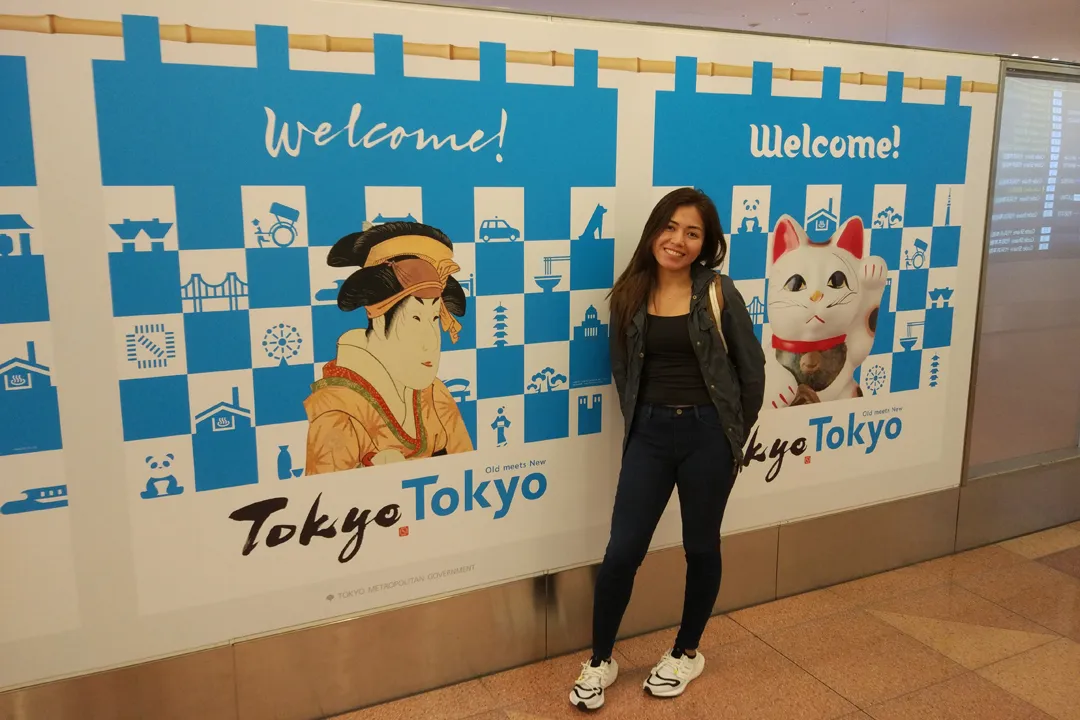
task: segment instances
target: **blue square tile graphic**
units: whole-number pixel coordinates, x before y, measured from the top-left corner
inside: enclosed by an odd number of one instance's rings
[[[927,305],[929,274],[928,268],[920,270],[903,270],[899,273],[897,301],[896,307],[899,312],[925,309]]]
[[[903,240],[903,230],[898,228],[890,228],[886,229],[871,229],[870,254],[882,258],[890,271],[897,271],[901,269],[901,260]]]
[[[951,343],[954,314],[954,307],[941,307],[939,308],[930,308],[926,310],[924,329],[924,348],[930,349],[950,347]]]
[[[245,369],[252,366],[249,312],[245,311],[222,311],[185,314],[184,319],[187,365],[189,373],[199,373]]]
[[[957,226],[949,226],[947,227],[934,227],[932,233],[932,240],[930,262],[930,268],[958,267],[959,260],[961,228]]]
[[[124,252],[109,253],[110,277],[114,317],[145,315],[176,314],[182,312],[179,252],[160,250],[136,252],[133,248]]]
[[[259,426],[304,421],[307,417],[304,402],[311,393],[311,385],[314,380],[314,366],[310,364],[300,364],[265,368],[254,368],[253,374],[256,422]]]
[[[128,441],[187,435],[191,434],[191,420],[188,381],[187,375],[120,380],[119,384],[124,440]]]
[[[477,350],[477,396],[480,400],[519,395],[524,394],[524,345],[493,348],[482,348]]]
[[[0,456],[41,452],[62,449],[62,437],[56,386],[52,386],[47,375],[14,366],[5,375],[5,380],[12,381],[18,390],[0,391]]]
[[[731,236],[729,249],[730,257],[728,274],[734,280],[747,280],[764,278],[766,274],[766,264],[768,236],[765,232],[737,233]]]
[[[477,243],[475,251],[476,259],[477,295],[487,296],[507,294],[520,294],[524,292],[524,242],[501,242]]]
[[[307,248],[262,248],[246,250],[250,309],[264,308],[297,307],[310,305],[309,255]]]
[[[525,344],[566,341],[570,340],[570,292],[545,292],[525,294]]]
[[[362,309],[358,309],[348,312],[342,311],[335,305],[318,305],[311,308],[312,316],[314,344],[314,360],[318,363],[328,362],[336,357],[338,340],[346,332],[356,329],[364,329],[368,326],[366,312]]]
[[[0,323],[42,322],[50,320],[44,262],[43,256],[27,255],[0,257]]]
[[[919,389],[922,367],[922,350],[917,351],[906,351],[893,353],[892,372],[890,387],[892,393]]]
[[[569,437],[570,401],[569,391],[564,390],[529,394],[525,395],[525,442],[538,442]]]
[[[615,241],[611,239],[578,239],[570,242],[570,287],[571,291],[599,289],[605,290],[610,288],[614,281],[614,255]]]
[[[570,342],[570,388],[575,389],[585,387],[605,386],[611,383],[611,373],[610,348],[606,332],[598,336],[585,338],[577,337]]]
[[[197,432],[193,437],[195,488],[197,492],[258,483],[258,458],[256,432],[252,426],[224,432]]]

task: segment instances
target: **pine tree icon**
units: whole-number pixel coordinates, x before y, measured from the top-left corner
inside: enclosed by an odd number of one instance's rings
[[[940,361],[940,357],[935,354],[932,358],[929,387],[936,387],[938,384]]]
[[[508,321],[507,309],[500,304],[495,310],[494,318],[495,322],[493,326],[494,330],[493,337],[495,338],[494,347],[505,347],[508,343],[507,338],[509,334],[507,331],[508,327],[507,319]]]

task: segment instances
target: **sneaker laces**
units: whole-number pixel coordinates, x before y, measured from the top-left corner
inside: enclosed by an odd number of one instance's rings
[[[599,666],[592,666],[591,661],[583,662],[582,671],[578,679],[577,684],[590,689],[598,689],[602,688],[602,683],[606,670],[604,662]]]
[[[653,674],[657,674],[663,669],[669,669],[673,675],[678,678],[682,675],[682,671],[686,669],[684,661],[690,659],[685,654],[680,658],[675,658],[669,649],[664,655],[659,662],[653,669]]]

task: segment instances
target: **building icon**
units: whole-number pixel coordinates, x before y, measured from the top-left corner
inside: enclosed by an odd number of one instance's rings
[[[606,385],[610,383],[611,372],[608,334],[609,330],[608,326],[600,321],[597,310],[591,305],[587,308],[583,321],[573,328],[573,336],[570,349],[571,360],[570,385],[575,388]]]
[[[198,414],[195,419],[196,427],[196,433],[211,432],[226,432],[236,430],[248,429],[252,427],[251,411],[240,406],[238,387],[232,387],[231,402],[222,401]]]
[[[813,242],[827,242],[838,227],[838,218],[834,211],[834,200],[830,198],[826,208],[819,209],[808,217],[806,230],[809,237]]]
[[[600,322],[596,308],[590,305],[586,312],[584,321],[578,326],[574,328],[574,340],[588,341],[601,340],[607,343],[607,326]]]
[[[591,396],[591,405],[589,396],[583,395],[578,398],[577,416],[578,420],[578,435],[600,434],[602,427],[602,394],[596,393]]]
[[[230,400],[219,402],[195,415],[195,433],[192,438],[194,457],[195,488],[196,492],[258,483],[258,458],[256,436],[252,411],[240,405],[239,387],[233,386]]]
[[[13,357],[0,363],[0,456],[61,449],[61,433],[56,388],[52,385],[50,369],[38,361],[35,342],[26,342],[26,357]]]
[[[34,255],[31,241],[33,228],[20,214],[0,214],[0,323],[41,322],[49,320],[49,314],[43,255]]]

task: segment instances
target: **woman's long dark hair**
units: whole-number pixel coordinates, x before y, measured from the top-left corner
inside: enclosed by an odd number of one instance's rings
[[[685,187],[670,192],[654,207],[645,225],[638,245],[628,265],[614,285],[609,296],[612,321],[611,331],[617,333],[621,341],[635,314],[643,303],[647,302],[655,283],[657,265],[653,251],[654,241],[665,229],[679,207],[695,206],[702,217],[704,235],[701,252],[695,261],[711,269],[718,267],[726,256],[727,244],[715,205],[707,195],[697,189]]]

